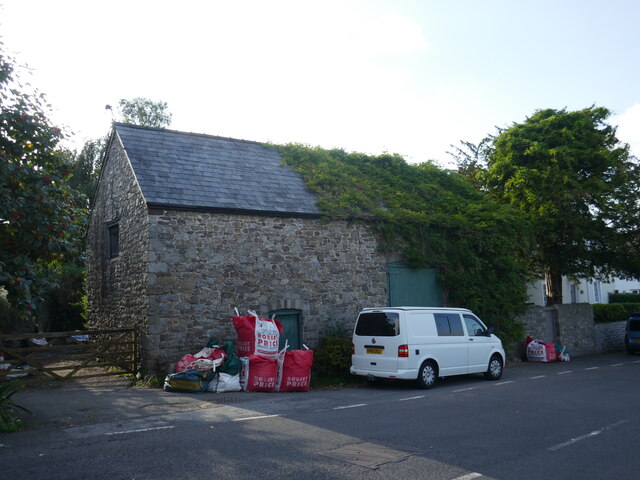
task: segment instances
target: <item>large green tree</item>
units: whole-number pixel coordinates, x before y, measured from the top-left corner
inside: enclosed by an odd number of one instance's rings
[[[119,108],[123,123],[127,123],[150,127],[161,128],[167,127],[171,124],[172,114],[169,112],[167,103],[160,101],[153,101],[147,98],[141,97],[137,97],[132,99],[121,99],[119,102]]]
[[[23,312],[34,312],[46,291],[54,287],[55,279],[50,273],[55,269],[56,262],[63,262],[78,255],[79,241],[83,236],[86,211],[79,203],[81,197],[68,185],[73,171],[72,155],[59,147],[64,134],[48,120],[42,95],[29,91],[21,86],[15,72],[15,62],[0,51],[0,283],[8,292],[8,301]]]
[[[84,195],[87,200],[87,207],[92,208],[102,161],[108,140],[108,135],[98,139],[91,139],[86,141],[81,151],[76,155],[74,163],[75,168],[73,176],[70,180],[70,185]]]
[[[492,195],[524,212],[535,227],[536,248],[531,251],[530,259],[533,270],[545,278],[548,305],[562,303],[562,275],[593,278],[606,277],[610,275],[627,276],[640,275],[640,251],[638,244],[640,237],[640,170],[637,160],[629,155],[629,146],[618,141],[615,128],[606,122],[611,113],[603,107],[591,107],[576,111],[547,109],[538,111],[524,121],[503,130],[494,137],[492,148],[486,157],[488,163],[484,178],[484,185]]]

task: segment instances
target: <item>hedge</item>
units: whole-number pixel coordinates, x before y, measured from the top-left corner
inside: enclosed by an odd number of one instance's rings
[[[608,323],[626,320],[631,313],[640,312],[640,303],[614,303],[610,304],[593,304],[594,319],[595,323]]]
[[[640,304],[640,293],[609,293],[609,304],[627,303],[631,303]]]

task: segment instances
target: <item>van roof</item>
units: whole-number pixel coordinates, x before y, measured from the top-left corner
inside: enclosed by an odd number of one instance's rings
[[[435,312],[444,311],[450,311],[467,312],[472,313],[471,310],[465,308],[451,307],[427,307],[405,306],[399,306],[395,307],[374,307],[366,308],[362,309],[363,312],[368,311],[393,311],[397,310],[404,311],[437,311]]]

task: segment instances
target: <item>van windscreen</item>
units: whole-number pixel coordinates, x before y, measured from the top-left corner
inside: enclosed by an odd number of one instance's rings
[[[368,312],[360,314],[356,327],[355,334],[359,336],[396,336],[400,334],[399,321],[399,314],[392,312]]]

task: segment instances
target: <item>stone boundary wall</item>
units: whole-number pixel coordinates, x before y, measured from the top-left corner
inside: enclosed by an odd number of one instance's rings
[[[531,305],[526,312],[516,319],[524,325],[525,335],[530,337],[542,340],[547,341],[545,327],[545,307],[535,305]]]
[[[624,340],[626,321],[619,321],[621,322],[604,323],[595,325],[596,335],[596,345],[598,353],[604,353],[617,351],[621,351],[625,349]]]
[[[591,304],[582,303],[580,304],[569,304],[557,305],[559,330],[558,335],[558,342],[567,347],[567,351],[574,356],[579,356],[590,355],[596,353],[595,330],[595,326],[593,316],[593,308]]]
[[[596,330],[593,318],[593,307],[589,304],[563,304],[552,307],[544,307],[532,305],[526,313],[517,319],[525,325],[525,336],[530,336],[545,341],[559,343],[566,347],[568,353],[573,356],[582,356],[596,353]],[[555,325],[550,325],[550,315],[555,315]],[[524,356],[524,350],[521,346],[518,351],[520,356]],[[550,332],[555,331],[556,338],[551,338]]]

